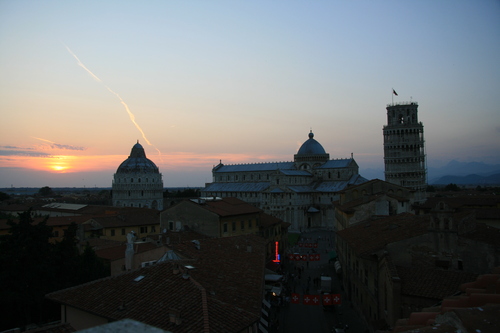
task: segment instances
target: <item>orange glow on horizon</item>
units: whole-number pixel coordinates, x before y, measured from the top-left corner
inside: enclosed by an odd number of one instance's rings
[[[20,168],[57,173],[65,173],[88,172],[108,170],[114,173],[120,164],[127,159],[128,155],[89,155],[85,156],[65,155],[54,155],[50,156],[0,156],[0,166],[5,167]],[[282,156],[268,156],[244,154],[200,154],[192,152],[177,152],[170,154],[154,155],[154,153],[146,156],[159,167],[160,172],[170,170],[201,169],[210,170],[221,161],[225,164],[254,163],[282,160]]]

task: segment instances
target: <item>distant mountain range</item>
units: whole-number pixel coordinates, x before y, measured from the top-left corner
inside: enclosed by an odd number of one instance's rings
[[[469,184],[474,185],[489,185],[500,184],[500,164],[487,164],[480,162],[460,162],[453,160],[444,166],[439,168],[428,168],[429,184],[448,184],[452,183],[456,184],[465,185]]]
[[[452,183],[462,185],[500,185],[500,164],[487,164],[480,162],[461,162],[453,160],[444,166],[439,168],[431,167],[428,168],[428,184],[435,185],[442,184],[446,185]],[[373,169],[369,168],[365,169],[360,168],[360,174],[367,179],[374,179],[376,178],[384,180],[385,178],[383,169]]]

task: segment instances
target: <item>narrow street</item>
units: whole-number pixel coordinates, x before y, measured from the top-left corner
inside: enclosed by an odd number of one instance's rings
[[[286,302],[281,306],[273,308],[275,326],[271,328],[269,332],[284,333],[295,333],[310,332],[327,333],[338,327],[347,328],[346,332],[369,332],[364,322],[351,305],[341,287],[340,281],[335,272],[333,261],[329,262],[329,253],[335,250],[334,241],[334,232],[325,230],[316,230],[302,233],[297,245],[290,249],[290,253],[303,255],[308,254],[320,254],[320,259],[316,261],[290,260],[284,255],[284,274],[288,274],[286,286],[289,291],[290,302]],[[341,305],[333,305],[325,307],[321,305],[304,305],[304,295],[318,295],[321,301],[321,286],[320,279],[322,275],[332,277],[332,294],[341,294]],[[291,293],[300,294],[299,304],[294,304],[291,299]],[[299,246],[299,243],[305,244],[318,243],[317,247]]]

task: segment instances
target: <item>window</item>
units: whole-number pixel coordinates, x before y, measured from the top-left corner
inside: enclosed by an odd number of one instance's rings
[[[156,230],[155,226],[151,226],[151,233],[157,232],[156,231]]]
[[[110,236],[115,236],[115,229],[111,229],[110,234],[112,235]]]
[[[236,223],[234,220],[232,223],[232,231],[235,231],[236,229]]]
[[[223,228],[223,232],[226,233],[228,232],[228,227],[227,223],[224,223]]]
[[[140,227],[140,233],[142,234],[143,233],[147,233],[147,227]]]
[[[248,228],[251,229],[252,227],[252,220],[248,220]]]
[[[172,221],[167,222],[169,223],[169,230],[174,230],[174,222]]]
[[[125,235],[126,233],[126,232],[125,228],[122,228],[121,231],[121,235]]]
[[[240,222],[241,228],[241,230],[244,230],[244,221],[242,221]]]

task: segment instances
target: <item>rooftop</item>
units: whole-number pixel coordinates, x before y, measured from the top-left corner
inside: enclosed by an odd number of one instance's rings
[[[219,200],[202,200],[198,201],[194,200],[190,200],[188,201],[222,217],[238,215],[259,213],[262,211],[260,209],[242,200],[235,198],[230,197],[226,197]]]
[[[430,216],[419,216],[408,213],[404,213],[380,219],[374,222],[366,221],[342,230],[336,234],[350,244],[351,248],[359,255],[368,255],[378,250],[382,249],[387,245],[391,243],[421,235],[427,232],[430,220]]]
[[[191,241],[176,245],[176,251],[187,260],[185,264],[195,267],[187,272],[190,278],[184,278],[182,272],[176,275],[176,263],[170,262],[161,263],[116,276],[98,280],[82,285],[52,293],[46,296],[51,300],[56,301],[113,321],[128,318],[156,327],[174,332],[200,332],[204,331],[231,332],[239,332],[259,320],[262,300],[265,252],[265,241],[258,236],[248,235],[213,239],[199,239],[200,249],[196,248]],[[181,321],[177,323],[169,321],[169,314],[176,314]],[[144,277],[137,281],[140,276]]]
[[[453,295],[458,291],[460,286],[464,283],[473,281],[477,278],[477,274],[468,273],[468,272],[444,270],[440,269],[427,269],[407,267],[396,266],[397,272],[401,280],[401,294],[405,295],[421,297],[435,299],[439,300]]]

